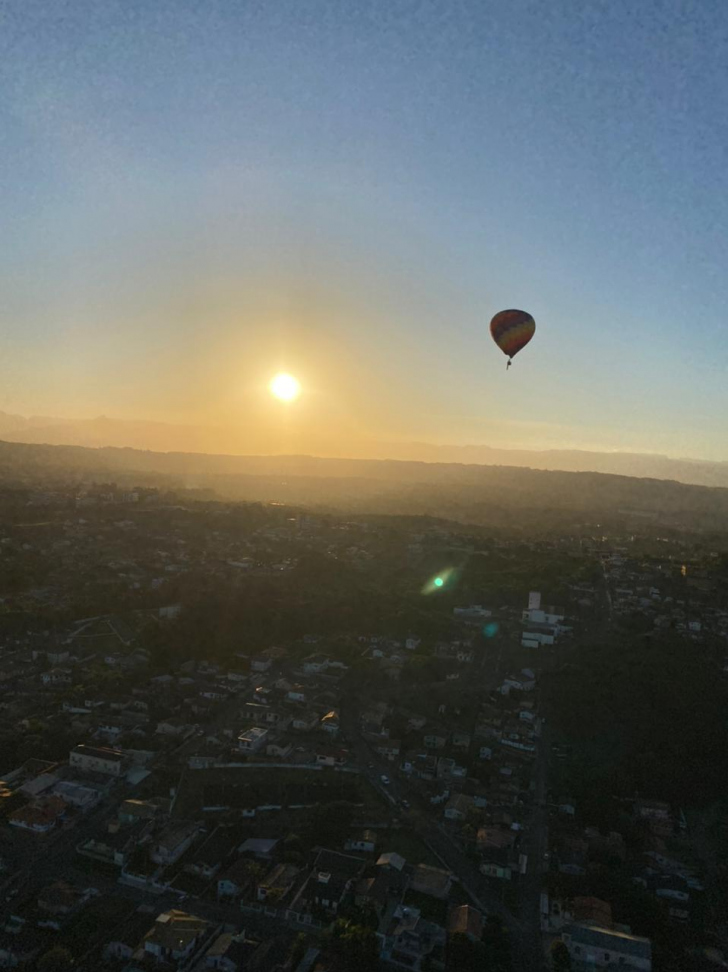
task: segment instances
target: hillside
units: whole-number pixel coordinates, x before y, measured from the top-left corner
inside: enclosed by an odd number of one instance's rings
[[[53,446],[0,442],[0,475],[5,482],[87,483],[97,481],[213,490],[219,498],[300,504],[359,512],[441,516],[458,521],[533,531],[631,528],[653,523],[656,534],[661,530],[728,533],[728,490],[665,481],[594,473],[547,471],[513,467],[376,460],[329,459],[304,456],[239,456],[152,452],[111,448],[92,449],[75,446]]]
[[[352,458],[445,464],[501,466],[579,472],[597,472],[625,476],[672,480],[695,485],[728,487],[728,463],[673,458],[656,454],[649,454],[571,450],[539,450],[495,448],[487,445],[447,445],[417,442],[383,442],[349,436],[346,440],[346,454]],[[255,435],[249,427],[237,427],[233,430],[210,426],[196,426],[147,421],[124,421],[101,416],[93,419],[75,420],[46,417],[25,417],[0,411],[0,438],[11,442],[57,445],[73,445],[93,448],[116,447],[160,452],[229,454],[229,458],[244,457],[265,451],[264,443],[275,440],[259,428]],[[314,436],[309,428],[302,434],[306,452],[334,458],[340,454],[340,447],[327,440],[325,430]]]

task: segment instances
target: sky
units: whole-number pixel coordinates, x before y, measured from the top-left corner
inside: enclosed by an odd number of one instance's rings
[[[728,5],[722,0],[297,0],[4,0],[0,10],[0,410],[22,414],[152,421],[225,428],[233,450],[345,452],[357,442],[482,443],[500,447],[623,450],[728,460]],[[487,329],[492,314],[505,307],[525,308],[536,319],[536,336],[508,370]],[[298,376],[304,393],[286,407],[270,398],[266,383],[280,369]]]

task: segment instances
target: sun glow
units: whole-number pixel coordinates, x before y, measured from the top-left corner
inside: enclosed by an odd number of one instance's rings
[[[271,380],[269,385],[269,389],[272,395],[282,401],[286,402],[290,402],[294,400],[299,396],[301,389],[299,381],[292,375],[285,373],[280,373]]]

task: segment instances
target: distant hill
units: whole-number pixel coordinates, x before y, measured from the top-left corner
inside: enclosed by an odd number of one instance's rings
[[[655,454],[619,453],[573,450],[529,450],[492,448],[486,445],[457,446],[402,442],[391,443],[351,438],[347,444],[347,456],[353,459],[373,459],[520,467],[578,472],[599,472],[617,475],[669,480],[699,485],[728,487],[728,463],[670,458]],[[160,422],[115,420],[102,416],[87,420],[70,420],[38,416],[26,417],[0,412],[0,438],[7,441],[59,445],[74,445],[98,448],[109,446],[166,452],[249,455],[264,452],[267,439],[259,435],[254,438],[244,430],[234,432],[216,427],[186,426]],[[325,457],[340,458],[340,452],[322,439],[307,441],[306,451]]]
[[[504,466],[384,460],[335,459],[304,456],[242,456],[152,452],[131,449],[55,446],[0,442],[0,476],[6,482],[83,482],[100,481],[213,490],[221,498],[285,503],[368,513],[417,514],[534,533],[611,529],[654,529],[656,536],[665,531],[695,531],[714,534],[728,533],[728,489],[683,484],[671,481],[586,472],[550,471]]]

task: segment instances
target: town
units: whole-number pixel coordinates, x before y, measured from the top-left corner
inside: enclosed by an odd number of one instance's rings
[[[356,516],[269,504],[222,503],[194,492],[98,483],[4,487],[0,503],[0,968],[290,972],[589,969],[698,970],[728,967],[724,904],[728,858],[728,820],[723,802],[728,664],[728,567],[720,548],[688,534],[657,538],[648,531],[602,534],[595,523],[576,524],[572,534],[530,540],[428,517]]]

